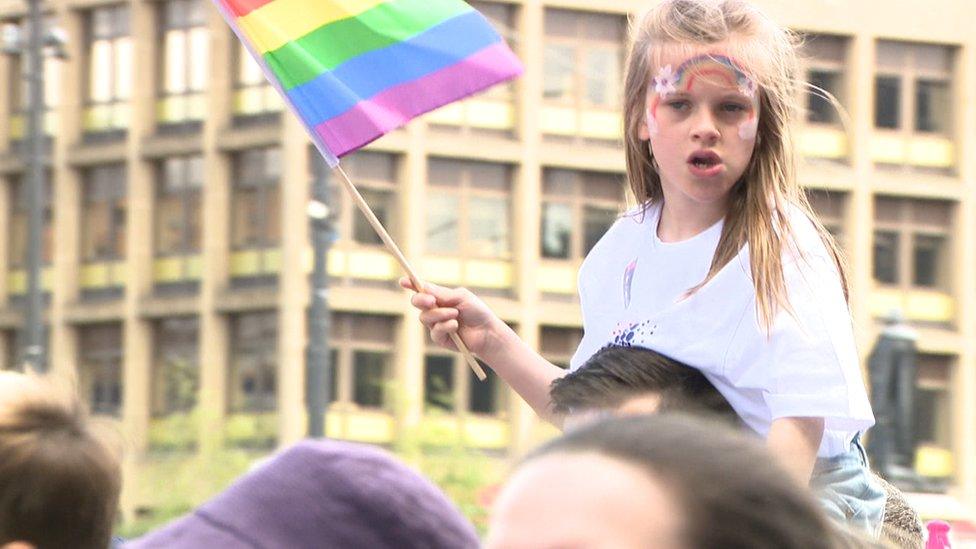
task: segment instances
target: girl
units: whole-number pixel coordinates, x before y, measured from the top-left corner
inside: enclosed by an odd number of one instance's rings
[[[829,513],[877,533],[883,514],[883,491],[869,475],[858,435],[874,423],[861,376],[847,301],[844,271],[834,242],[812,214],[797,178],[791,128],[798,112],[797,60],[792,36],[743,0],[665,0],[637,21],[626,76],[624,121],[628,180],[639,206],[623,215],[592,250],[581,267],[578,282],[585,334],[571,364],[575,369],[605,344],[640,345],[700,369],[750,427],[765,438],[773,454],[796,479],[816,486]],[[430,285],[411,299],[436,343],[452,349],[448,334],[454,332],[542,416],[550,417],[549,384],[564,372],[535,353],[469,291]]]

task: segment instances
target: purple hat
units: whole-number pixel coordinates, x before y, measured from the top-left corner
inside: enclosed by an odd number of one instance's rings
[[[124,544],[125,548],[310,548],[472,548],[480,545],[475,530],[438,488],[387,452],[375,447],[331,440],[309,440],[298,443],[242,477],[226,490],[194,511],[143,537]]]

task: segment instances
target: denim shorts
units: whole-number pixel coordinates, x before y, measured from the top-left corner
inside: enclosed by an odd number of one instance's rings
[[[886,492],[870,471],[866,454],[857,435],[852,441],[847,453],[827,458],[818,458],[811,478],[811,486],[828,516],[841,522],[868,533],[877,538],[880,532],[883,520],[886,500]]]

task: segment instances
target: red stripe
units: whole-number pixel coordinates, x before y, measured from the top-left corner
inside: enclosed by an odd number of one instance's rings
[[[235,17],[241,17],[263,6],[272,2],[274,0],[218,0],[226,6],[229,11],[235,15]]]

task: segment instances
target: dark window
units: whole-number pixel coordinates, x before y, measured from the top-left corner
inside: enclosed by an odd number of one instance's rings
[[[370,407],[382,407],[384,402],[384,385],[386,381],[386,367],[389,357],[388,353],[369,351],[353,351],[354,384],[353,401],[361,406]]]
[[[947,133],[949,129],[950,94],[948,81],[916,80],[915,130],[921,132]]]
[[[197,319],[192,317],[164,319],[158,323],[156,334],[156,369],[154,379],[153,402],[153,411],[157,416],[178,412],[187,412],[195,408],[199,383],[199,350],[198,341],[199,323]]]
[[[874,249],[873,274],[876,281],[883,283],[890,284],[894,284],[898,283],[898,259],[899,237],[898,233],[886,231],[875,231],[874,236]]]
[[[587,254],[612,225],[616,219],[617,211],[615,210],[600,208],[588,207],[584,209],[584,247],[583,254]]]
[[[425,403],[428,407],[451,411],[455,409],[454,389],[455,385],[454,374],[454,358],[450,356],[438,355],[426,355],[425,360],[424,395]]]
[[[815,87],[808,91],[807,112],[807,120],[812,123],[833,124],[838,123],[838,114],[836,109],[824,92],[828,93],[836,99],[840,93],[841,75],[836,72],[832,71],[814,69],[809,71],[808,76],[809,83]]]
[[[120,164],[93,168],[87,171],[84,183],[81,244],[82,260],[86,262],[108,261],[123,259],[126,253],[126,232],[127,186],[125,165]]]
[[[940,262],[945,244],[945,239],[939,236],[915,235],[913,244],[913,285],[917,286],[934,288],[939,287]]]
[[[901,91],[901,79],[898,77],[886,76],[878,76],[875,80],[875,126],[879,128],[897,129],[900,125]]]
[[[200,253],[202,244],[201,217],[201,190],[203,183],[203,159],[199,156],[169,158],[163,161],[157,186],[155,216],[156,256],[164,256]]]
[[[80,368],[80,380],[83,392],[88,398],[90,411],[97,414],[119,415],[121,411],[122,397],[122,328],[117,323],[83,327],[79,332]]]
[[[259,313],[242,313],[232,318],[231,337],[232,360],[230,369],[231,381],[230,407],[233,412],[258,412],[274,410],[276,406],[277,350],[277,315],[273,311]]]
[[[487,367],[482,362],[482,367],[488,376],[485,381],[479,380],[476,374],[469,368],[465,367],[469,375],[469,411],[476,413],[490,415],[496,414],[499,410],[499,388],[497,376]]]

